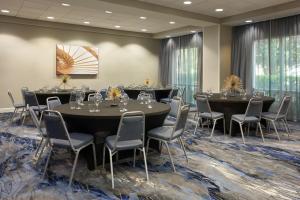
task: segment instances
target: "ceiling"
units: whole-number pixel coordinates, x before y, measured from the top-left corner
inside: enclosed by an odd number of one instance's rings
[[[239,15],[249,12],[254,12],[259,9],[269,8],[276,5],[279,7],[284,4],[295,2],[295,0],[192,0],[192,5],[184,5],[182,0],[0,0],[0,10],[10,10],[9,14],[0,12],[1,15],[5,15],[38,20],[59,22],[64,23],[121,30],[137,32],[142,32],[162,35],[162,33],[169,33],[173,30],[180,31],[180,29],[185,30],[199,30],[203,27],[222,23],[222,19],[230,19],[235,16],[234,20],[239,19]],[[224,12],[215,12],[215,8],[223,8]],[[63,6],[62,3],[70,4],[70,6]],[[141,16],[147,17],[147,19],[140,19]],[[176,24],[169,24],[172,20]],[[111,11],[111,14],[106,13],[105,11]],[[54,19],[49,19],[46,17],[54,17]],[[239,21],[243,22],[242,17]],[[90,22],[86,25],[84,22]],[[114,26],[120,26],[118,29]]]

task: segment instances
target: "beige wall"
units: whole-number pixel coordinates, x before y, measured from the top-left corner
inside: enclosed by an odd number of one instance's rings
[[[225,78],[230,75],[231,71],[231,53],[232,35],[232,27],[230,26],[226,26],[222,25],[220,28],[220,89],[221,87],[222,89]]]
[[[220,81],[220,33],[220,28],[219,24],[214,26],[210,26],[203,29],[203,75],[202,73],[203,79],[203,91],[212,90],[213,92],[217,92],[219,91]]]
[[[79,87],[83,84],[87,85],[95,89],[104,88],[110,85],[125,84],[123,85],[136,84],[142,84],[147,77],[156,85],[158,82],[158,64],[159,40],[156,40],[148,38],[105,34],[54,28],[50,28],[1,22],[0,23],[0,42],[1,46],[0,51],[0,108],[4,108],[11,107],[7,94],[7,90],[10,89],[19,101],[20,99],[20,87],[27,86],[33,90],[46,86],[53,86],[58,85],[60,81],[55,74],[55,45],[59,43],[77,45],[87,45],[99,48],[100,56],[100,60],[99,75],[94,77],[78,77],[70,80],[70,85]]]

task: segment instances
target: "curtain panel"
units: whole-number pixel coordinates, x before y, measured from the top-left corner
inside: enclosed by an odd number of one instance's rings
[[[165,39],[161,40],[160,55],[160,80],[163,86],[171,85],[186,89],[185,98],[186,102],[193,103],[193,94],[201,88],[202,61],[202,46],[203,40],[202,33],[198,33],[194,34],[177,37]]]
[[[288,116],[288,120],[299,121],[300,119],[300,16],[293,16],[284,18],[247,25],[234,27],[233,30],[232,57],[232,73],[241,77],[245,86],[248,91],[256,90],[265,91],[267,95],[273,96],[278,102],[283,95],[288,94],[292,96],[292,104]]]

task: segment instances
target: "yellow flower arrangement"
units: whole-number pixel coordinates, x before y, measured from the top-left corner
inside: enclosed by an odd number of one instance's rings
[[[237,92],[241,91],[242,87],[242,85],[241,81],[239,77],[235,75],[231,75],[227,77],[224,81],[224,89],[229,91],[236,92]]]
[[[64,88],[64,90],[67,85],[68,87],[68,82],[71,77],[68,75],[63,75],[59,78],[61,79],[61,84],[60,82],[59,88],[62,84]]]
[[[145,79],[144,83],[145,83],[146,86],[149,86],[150,84],[150,80],[149,79]]]
[[[121,90],[118,88],[110,88],[110,90],[108,92],[108,97],[112,100],[116,100],[116,99],[121,97]]]

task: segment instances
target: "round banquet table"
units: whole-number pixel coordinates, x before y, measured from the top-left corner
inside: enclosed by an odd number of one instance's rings
[[[208,98],[210,106],[212,111],[223,113],[224,113],[225,119],[225,124],[227,133],[229,133],[231,116],[235,114],[244,114],[251,96],[247,96],[245,100],[240,96],[227,96],[226,99],[221,96],[221,94],[214,94]],[[275,100],[273,97],[265,96],[263,98],[262,96],[263,103],[263,107],[262,112],[267,112],[272,104]],[[232,135],[235,137],[236,133],[240,133],[240,129],[237,123],[233,122],[232,125]],[[221,120],[218,120],[217,123],[216,128],[222,130],[223,132],[223,124]],[[266,122],[262,121],[263,125]],[[193,96],[195,98],[197,94]]]
[[[155,88],[151,89],[143,88],[145,89],[139,88],[124,88],[124,92],[132,99],[137,99],[137,98],[141,91],[154,90],[156,99],[158,101],[163,98],[168,98],[169,95],[172,89],[173,88]]]
[[[62,104],[66,104],[69,103],[70,95],[72,91],[73,90],[66,89],[65,90],[61,90],[55,91],[56,90],[43,91],[41,90],[35,91],[36,96],[38,101],[40,105],[46,105],[46,99],[49,97],[58,96]],[[87,100],[89,94],[97,92],[95,90],[85,91],[85,100]]]
[[[97,161],[99,165],[102,161],[102,152],[103,144],[107,136],[116,134],[122,113],[118,106],[111,106],[112,101],[103,101],[99,107],[101,112],[89,112],[88,102],[84,102],[84,104],[79,110],[75,109],[71,110],[69,104],[64,104],[60,106],[55,109],[61,113],[66,123],[69,133],[76,132],[86,133],[94,135],[94,139],[96,147]],[[126,108],[129,111],[143,111],[145,114],[145,130],[146,136],[148,130],[161,126],[163,123],[170,110],[170,106],[166,104],[156,102],[152,104],[152,108],[150,109],[144,104],[140,104],[140,102],[135,100],[130,100]],[[93,165],[92,148],[89,147],[81,153],[84,155],[87,161],[89,169],[93,169]],[[120,152],[118,157],[128,157],[128,152]],[[149,145],[157,149],[158,147],[158,143],[154,141]],[[130,156],[133,155],[131,151]]]

